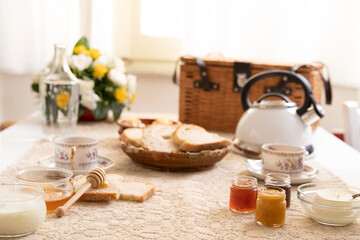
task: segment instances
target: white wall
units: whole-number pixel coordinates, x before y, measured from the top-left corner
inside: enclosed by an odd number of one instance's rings
[[[173,84],[169,75],[137,74],[138,78],[137,98],[130,111],[145,112],[178,113],[179,106],[179,102],[178,86]],[[0,121],[17,120],[23,118],[34,111],[38,109],[38,102],[30,87],[31,79],[31,75],[16,75],[0,74]],[[360,102],[360,94],[358,89],[338,86],[333,86],[333,102],[331,106],[325,105],[326,116],[321,121],[321,126],[331,132],[342,132],[342,102],[346,100],[356,100]]]
[[[38,109],[38,102],[34,94],[31,90],[31,75],[18,75],[4,74],[0,73],[0,122],[12,120],[18,120],[28,115]]]

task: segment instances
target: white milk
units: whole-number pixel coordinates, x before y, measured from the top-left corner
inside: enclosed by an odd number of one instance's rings
[[[0,203],[0,235],[18,235],[23,234],[30,233],[36,230],[42,224],[45,219],[46,215],[46,207],[45,203],[42,198],[36,198],[35,200],[33,195],[22,193],[13,193],[9,195],[0,195],[1,202]]]

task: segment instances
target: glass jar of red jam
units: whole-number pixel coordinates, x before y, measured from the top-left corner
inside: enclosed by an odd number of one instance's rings
[[[286,207],[290,207],[291,197],[291,179],[289,175],[284,173],[268,173],[266,176],[265,182],[265,186],[268,186],[279,187],[283,189],[284,189],[286,197]]]
[[[253,212],[256,210],[257,188],[257,179],[253,177],[240,175],[234,178],[231,185],[230,190],[230,194],[229,207],[232,211],[244,213]]]
[[[277,187],[263,187],[259,189],[257,198],[255,218],[257,223],[262,226],[269,227],[280,227],[284,225],[285,221],[286,204],[285,197],[285,190],[281,188]]]

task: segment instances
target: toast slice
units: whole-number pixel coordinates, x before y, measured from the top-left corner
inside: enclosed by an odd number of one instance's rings
[[[151,124],[143,129],[143,137],[142,139],[144,148],[151,151],[168,152],[178,152],[179,150],[179,146],[174,143],[173,138],[173,134],[177,127],[176,125],[158,124]]]
[[[123,180],[122,176],[115,174],[107,174],[105,183],[98,188],[94,189],[90,189],[81,196],[80,201],[100,201],[119,200],[117,199],[136,201],[142,202],[150,198],[154,194],[156,186],[152,183],[144,181]],[[77,192],[86,182],[86,176],[82,176],[73,179],[74,192]]]
[[[126,128],[122,133],[119,139],[130,144],[136,147],[142,147],[143,145],[142,136],[143,138],[143,130],[140,128]]]
[[[107,174],[105,183],[98,188],[94,189],[90,189],[81,196],[80,200],[85,201],[104,201],[115,200],[119,199],[120,193],[120,184],[123,178],[123,177],[117,174]],[[73,182],[74,191],[77,192],[86,182],[86,176],[82,176],[80,177],[74,178],[72,182]]]
[[[214,133],[209,133],[203,128],[199,126],[192,124],[181,124],[176,130],[173,135],[173,139],[176,144],[180,146],[180,151],[195,152],[199,152],[205,150],[213,150],[223,148],[231,145],[230,141]]]
[[[156,186],[152,183],[144,181],[139,181],[125,180],[120,183],[120,199],[126,200],[130,200],[134,201],[143,202],[148,199],[154,194]]]

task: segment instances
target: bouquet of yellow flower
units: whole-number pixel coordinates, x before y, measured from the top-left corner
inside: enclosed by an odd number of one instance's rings
[[[79,116],[83,115],[85,110],[90,110],[96,120],[106,117],[109,110],[113,111],[114,119],[118,119],[124,107],[130,108],[131,103],[135,100],[136,96],[135,92],[136,86],[136,76],[126,73],[125,66],[123,60],[119,57],[101,54],[99,50],[94,48],[90,48],[86,37],[82,37],[75,45],[73,52],[68,61],[72,72],[78,79],[80,87],[80,96]],[[34,91],[39,92],[39,84],[40,78],[45,77],[50,70],[49,66],[33,77],[32,88]]]

